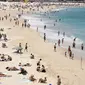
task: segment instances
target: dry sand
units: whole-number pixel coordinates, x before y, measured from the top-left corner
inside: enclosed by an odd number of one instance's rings
[[[72,60],[64,56],[64,53],[66,49],[60,48],[62,47],[57,47],[57,52],[54,52],[53,49],[53,44],[48,42],[49,41],[43,42],[45,41],[41,38],[39,33],[35,31],[30,28],[22,28],[21,23],[19,26],[15,26],[14,23],[14,21],[10,22],[8,17],[8,20],[0,21],[0,28],[4,28],[6,33],[9,40],[10,41],[6,42],[8,46],[8,48],[3,48],[1,47],[1,43],[5,41],[0,41],[0,53],[3,54],[8,54],[14,59],[10,62],[0,62],[0,72],[10,75],[12,75],[12,77],[6,78],[0,78],[1,85],[44,85],[39,83],[38,84],[38,79],[42,77],[47,77],[47,84],[45,85],[49,85],[51,83],[53,85],[58,85],[56,84],[57,80],[57,75],[60,75],[62,81],[62,85],[85,85],[85,73],[84,60],[83,63],[83,70],[81,69],[80,60]],[[24,76],[17,73],[19,73],[18,71],[14,72],[8,71],[5,69],[8,65],[10,67],[14,66],[18,67],[19,62],[26,63],[28,62],[32,64],[32,66],[30,67],[26,67],[24,68],[28,71],[28,75]],[[29,46],[28,51],[29,52],[25,52],[21,55],[13,53],[14,50],[12,48],[16,46],[18,46],[19,43],[22,43],[22,47],[24,47],[25,43],[28,43]],[[36,62],[40,59],[38,58],[42,58],[42,65],[43,63],[46,67],[47,72],[45,74],[37,72],[36,69]],[[12,18],[15,14],[16,16],[17,10],[15,9],[9,9],[5,11],[4,10],[0,10],[0,16],[3,16],[10,13]],[[31,74],[35,74],[34,75],[37,80],[37,81],[33,83],[34,82],[29,81],[28,79]],[[30,59],[30,54],[33,53],[35,55],[35,59],[33,60]],[[6,28],[10,27],[11,29],[9,30]],[[20,19],[19,19],[20,22],[24,21]]]

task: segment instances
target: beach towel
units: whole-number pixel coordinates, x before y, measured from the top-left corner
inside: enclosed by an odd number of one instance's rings
[[[32,82],[28,79],[24,78],[24,79],[19,80],[19,83],[27,83]]]

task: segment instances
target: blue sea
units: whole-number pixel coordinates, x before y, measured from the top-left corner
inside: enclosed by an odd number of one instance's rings
[[[45,32],[48,40],[48,41],[52,42],[54,42],[52,43],[57,42],[58,39],[60,39],[64,38],[65,43],[61,46],[63,47],[67,47],[66,48],[70,45],[72,45],[73,41],[73,40],[76,36],[76,49],[79,53],[80,51],[80,47],[82,43],[85,45],[85,8],[81,8],[77,7],[79,8],[63,8],[62,10],[56,11],[56,9],[52,11],[49,11],[45,13],[41,12],[35,13],[23,14],[25,15],[21,17],[28,20],[28,23],[30,23],[32,28],[36,30],[38,26],[38,29],[42,37],[43,37],[43,35]],[[44,26],[45,24],[47,28],[44,31]],[[64,31],[66,35],[64,36],[66,37],[63,37],[63,33]],[[60,36],[58,36],[58,31],[60,31]],[[85,55],[84,52],[84,50],[82,54]],[[55,23],[55,27],[54,25]]]

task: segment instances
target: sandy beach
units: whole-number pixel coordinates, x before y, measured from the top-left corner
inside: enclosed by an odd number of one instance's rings
[[[21,18],[18,18],[19,23],[18,25],[14,23],[18,20],[14,20],[14,18],[17,14],[22,12],[22,10],[21,8],[19,12],[17,8],[14,8],[14,9],[10,7],[11,8],[6,8],[6,10],[4,10],[0,9],[0,17],[8,16],[7,21],[4,17],[4,20],[0,20],[0,28],[5,28],[3,29],[5,30],[0,32],[2,34],[6,34],[8,39],[9,40],[5,41],[4,42],[3,37],[0,41],[0,54],[7,54],[12,57],[12,61],[0,61],[0,65],[1,67],[0,72],[1,72],[7,75],[11,75],[11,77],[0,77],[0,84],[3,85],[47,85],[51,84],[53,85],[57,85],[57,76],[59,75],[61,79],[61,85],[84,85],[85,83],[85,69],[84,64],[85,66],[85,62],[83,59],[82,64],[82,68],[81,65],[81,60],[78,60],[74,58],[73,60],[68,58],[68,55],[66,58],[64,54],[67,49],[62,48],[58,46],[57,45],[56,52],[54,52],[54,47],[53,49],[54,44],[49,42],[48,41],[44,42],[43,38],[40,37],[40,33],[35,30],[34,30],[30,27],[22,27],[22,23],[25,21]],[[46,72],[44,73],[36,71],[37,65],[37,63],[39,59],[42,59],[41,64],[41,66],[44,65],[46,69]],[[30,62],[31,66],[23,66],[23,68],[29,73],[26,75],[19,74],[20,70],[20,69],[19,63],[25,64]],[[22,50],[23,54],[14,53],[15,49],[14,48],[19,46],[19,43],[21,43],[23,49]],[[14,66],[19,69],[18,71],[9,71],[5,68],[8,67],[14,67]],[[43,77],[47,77],[47,82],[45,83],[39,83],[39,78],[45,78]],[[34,76],[37,80],[33,82],[29,80],[29,78],[31,75],[35,75]],[[25,46],[26,42],[28,45],[28,52],[24,51]],[[53,10],[56,6],[55,5],[49,6],[49,10]],[[6,43],[7,47],[8,48],[3,48],[2,45],[2,43]],[[46,5],[42,11],[48,11],[47,8],[48,8]],[[34,10],[30,11],[30,8],[29,9],[25,9],[24,12],[28,12],[26,11],[32,12]],[[35,58],[33,59],[30,58],[32,52]],[[12,19],[11,21],[9,20]],[[37,9],[36,7],[35,9]],[[10,13],[10,17],[9,15]]]

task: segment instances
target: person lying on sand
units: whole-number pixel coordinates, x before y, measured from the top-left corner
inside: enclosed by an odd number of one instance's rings
[[[1,60],[0,61],[7,61],[4,54],[1,55]]]
[[[36,70],[36,71],[40,72],[40,66],[38,66]]]
[[[0,28],[0,31],[4,31],[4,28]]]
[[[40,78],[38,82],[41,83],[46,83],[47,82],[47,78],[45,76],[44,79]]]
[[[0,61],[12,61],[12,58],[8,55],[7,54],[8,58],[5,58],[6,55],[5,54],[1,54],[0,53],[1,57]]]
[[[44,72],[45,74],[46,70],[45,67],[46,66],[42,65],[41,72]]]
[[[11,77],[11,75],[7,75],[0,72],[0,77]]]
[[[31,75],[29,78],[29,80],[34,82],[35,81],[37,80],[34,78],[34,75]]]
[[[12,56],[11,58],[8,54],[8,58],[7,61],[12,61]]]
[[[7,47],[6,43],[2,43],[2,48],[7,48]]]
[[[5,34],[3,34],[4,41],[5,41],[9,40],[7,39],[7,35]]]
[[[19,69],[15,67],[7,67],[5,68],[9,71],[18,71]]]
[[[19,65],[20,66],[32,66],[30,65],[32,64],[28,63],[22,65],[20,62]]]
[[[20,70],[19,74],[26,75],[27,73],[27,72],[24,68],[20,68]]]
[[[7,28],[9,30],[13,28]]]
[[[34,54],[33,56],[32,52],[30,58],[33,59],[34,59]]]
[[[39,65],[36,70],[36,71],[45,73],[46,71],[45,66],[43,64],[41,69]]]

